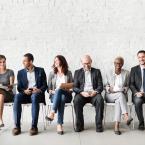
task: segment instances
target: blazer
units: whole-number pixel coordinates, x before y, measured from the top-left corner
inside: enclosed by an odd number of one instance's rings
[[[132,92],[132,99],[134,99],[135,94],[140,91],[142,84],[142,78],[141,69],[139,65],[136,66],[131,68],[130,79],[130,88]]]
[[[51,71],[48,78],[48,93],[50,89],[51,90],[55,90],[56,88],[56,82],[57,74],[54,73],[54,71]],[[70,83],[73,82],[73,79],[71,71],[70,72],[69,70],[65,76],[65,81],[66,83]]]
[[[121,70],[121,74],[123,85],[123,86],[126,90],[127,92],[129,88],[129,71],[124,69]],[[112,69],[111,71],[108,71],[110,72],[106,74],[105,83],[105,88],[106,86],[106,85],[110,84],[108,85],[113,86],[115,85],[115,73]],[[125,95],[127,100],[128,100],[128,95],[127,94]]]
[[[36,83],[37,88],[41,90],[41,95],[42,93],[40,101],[41,102],[45,104],[45,92],[47,88],[47,85],[46,76],[45,72],[43,68],[37,67],[34,66],[34,70]],[[17,86],[18,92],[23,93],[24,93],[24,89],[25,91],[28,87],[27,71],[26,69],[21,69],[23,70],[19,70],[17,76]]]
[[[76,70],[74,74],[74,87],[73,89],[76,94],[79,94],[84,91],[85,79],[85,73],[83,68]],[[99,93],[99,94],[103,91],[103,87],[102,76],[100,70],[92,67],[91,70],[91,78],[93,89]]]

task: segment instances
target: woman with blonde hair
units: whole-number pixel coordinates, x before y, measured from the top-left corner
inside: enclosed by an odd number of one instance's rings
[[[12,102],[13,100],[14,95],[12,91],[14,83],[14,74],[13,70],[7,69],[6,66],[6,57],[4,55],[0,55],[0,128],[3,127],[4,127],[3,116],[2,118],[3,114],[4,104],[6,102]]]

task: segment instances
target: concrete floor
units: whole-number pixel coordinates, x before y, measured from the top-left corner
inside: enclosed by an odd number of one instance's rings
[[[63,145],[89,145],[87,144],[94,145],[109,145],[107,144],[114,145],[145,145],[145,131],[139,131],[135,128],[134,130],[129,128],[125,125],[123,124],[121,127],[122,135],[118,136],[114,134],[112,126],[114,125],[111,123],[107,123],[105,127],[105,129],[103,133],[96,133],[95,130],[95,125],[91,123],[85,124],[85,131],[84,131],[80,133],[76,133],[73,131],[72,124],[70,123],[65,123],[64,127],[65,133],[65,134],[61,136],[56,133],[56,127],[55,123],[52,124],[47,127],[47,130],[43,131],[43,124],[39,123],[39,134],[36,136],[29,136],[29,133],[30,123],[25,122],[22,126],[22,134],[17,136],[12,136],[11,131],[13,127],[13,125],[6,126],[2,129],[0,131],[0,145],[29,145],[27,144],[36,145]],[[136,127],[137,129],[137,124]]]

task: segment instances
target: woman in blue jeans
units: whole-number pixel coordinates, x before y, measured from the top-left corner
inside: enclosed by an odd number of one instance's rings
[[[71,89],[73,80],[71,71],[68,70],[68,64],[64,56],[61,55],[57,55],[54,60],[53,69],[53,70],[54,71],[50,72],[48,82],[48,92],[50,95],[51,102],[53,103],[52,110],[48,116],[46,116],[46,120],[51,121],[53,121],[56,113],[57,113],[57,133],[61,135],[64,133],[63,130],[63,121],[64,111],[65,103],[70,103],[72,99],[72,93]],[[66,83],[70,83],[69,86],[63,84]]]

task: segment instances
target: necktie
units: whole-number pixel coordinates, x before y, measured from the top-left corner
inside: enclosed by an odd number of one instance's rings
[[[143,90],[145,93],[145,69],[143,69]]]

